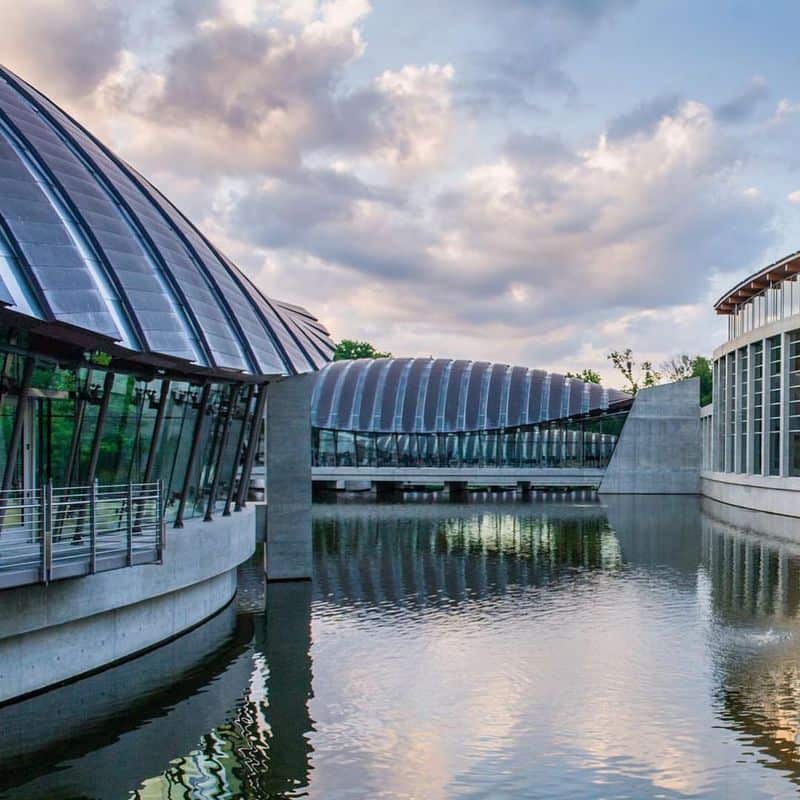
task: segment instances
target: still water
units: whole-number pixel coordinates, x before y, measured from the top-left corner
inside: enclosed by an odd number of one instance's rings
[[[0,798],[67,798],[314,798],[320,800],[383,798],[770,798],[795,796],[800,786],[800,546],[787,542],[793,526],[691,498],[612,498],[601,503],[589,496],[488,503],[329,504],[315,509],[315,571],[313,583],[264,585],[255,563],[244,570],[238,601],[204,625],[170,644],[129,663],[0,711]]]

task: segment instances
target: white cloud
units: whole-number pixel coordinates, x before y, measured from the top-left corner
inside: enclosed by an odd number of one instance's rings
[[[780,124],[793,115],[800,112],[800,103],[793,102],[786,98],[782,98],[777,105],[774,113],[768,123],[775,124]]]
[[[384,198],[360,196],[347,206],[341,197],[336,218],[307,219],[294,247],[284,238],[273,257],[287,264],[288,293],[310,292],[324,304],[335,333],[378,339],[381,345],[402,353],[451,355],[531,364],[563,369],[590,366],[608,373],[603,353],[629,344],[657,362],[679,349],[710,351],[715,342],[702,336],[714,326],[711,289],[719,284],[718,275],[744,272],[764,248],[771,208],[764,198],[739,180],[740,154],[717,125],[709,108],[689,101],[646,133],[612,142],[600,135],[594,145],[579,151],[538,136],[516,138],[505,154],[494,161],[474,166],[431,201],[413,190],[404,203],[387,203]],[[251,221],[239,233],[268,249],[275,244],[259,236],[259,226]],[[269,218],[272,200],[259,207],[255,220]]]
[[[467,78],[448,61],[387,65],[367,55],[364,24],[372,8],[366,0],[281,0],[267,4],[246,0],[159,0],[134,12],[153,21],[156,8],[172,8],[173,27],[154,43],[133,34],[126,6],[107,2],[89,39],[103,38],[103,47],[78,60],[62,43],[82,34],[52,0],[35,0],[33,15],[15,6],[0,29],[0,41],[22,73],[58,101],[66,97],[73,111],[174,198],[243,266],[255,272],[268,292],[309,305],[341,337],[367,338],[397,353],[483,358],[559,369],[604,368],[607,350],[630,345],[655,361],[678,348],[711,350],[711,290],[760,262],[773,210],[743,169],[744,157],[731,126],[722,127],[708,105],[670,93],[638,106],[578,147],[563,137],[544,136],[529,116],[530,132],[510,131],[504,145],[497,145],[499,125],[488,133],[462,103]],[[627,1],[607,4],[544,4],[534,13],[519,9],[525,32],[543,18],[559,36],[558,58],[540,63],[558,68],[564,52]],[[495,100],[527,74],[528,61],[492,91]],[[490,25],[489,7],[474,0],[468,13]],[[510,66],[516,51],[498,52],[493,67]],[[800,108],[784,99],[775,113],[785,118]],[[759,102],[766,85],[755,82],[750,100]],[[87,16],[100,0],[78,0]]]
[[[451,83],[455,72],[451,65],[430,64],[426,66],[407,65],[398,71],[386,71],[376,79],[375,86],[385,100],[386,113],[381,116],[378,123],[384,133],[385,145],[379,148],[380,155],[396,166],[415,168],[434,165],[441,167],[453,123],[451,112]]]
[[[800,203],[800,190],[795,190],[787,195],[787,200],[791,203],[796,205]]]

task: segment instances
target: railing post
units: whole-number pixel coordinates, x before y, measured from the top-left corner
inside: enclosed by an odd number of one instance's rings
[[[89,504],[90,542],[90,564],[89,566],[90,574],[96,574],[97,558],[97,518],[96,518],[98,494],[98,482],[96,478],[90,485]]]
[[[49,582],[52,565],[52,481],[48,481],[46,485],[42,487],[41,508],[42,542],[42,582],[46,584]]]
[[[163,563],[163,556],[166,544],[166,530],[165,515],[163,509],[163,479],[159,478],[157,482],[156,514],[158,530],[158,559],[159,563]]]
[[[127,484],[127,507],[126,511],[127,545],[127,562],[128,566],[132,566],[133,560],[133,516],[132,512],[133,492],[132,482]]]

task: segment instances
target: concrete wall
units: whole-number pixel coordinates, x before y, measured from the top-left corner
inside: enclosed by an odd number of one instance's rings
[[[266,462],[267,469],[266,494],[266,523],[265,570],[269,580],[307,579],[311,577],[312,563],[311,511],[312,497],[311,462],[311,431],[310,416],[311,396],[316,378],[315,373],[293,377],[269,384],[267,399]]]
[[[236,592],[236,566],[250,557],[254,549],[254,514],[250,509],[205,524],[199,519],[188,521],[182,530],[168,529],[163,564],[138,566],[70,580],[6,590],[0,594],[0,703],[75,677],[129,657],[189,629],[225,606]]]
[[[798,514],[790,515],[752,510],[735,505],[720,502],[704,495],[701,499],[701,508],[705,519],[727,526],[740,535],[751,535],[762,539],[766,537],[792,543],[796,545],[800,544],[800,526],[797,521]]]
[[[800,517],[800,478],[775,477],[715,472],[702,472],[701,477],[701,490],[703,495],[719,502],[747,509],[792,517]]]
[[[252,618],[237,617],[237,603],[232,603],[206,623],[175,640],[144,655],[91,676],[0,709],[0,797],[12,787],[11,796],[37,798],[100,797],[128,797],[144,778],[159,776],[172,759],[185,757],[195,749],[201,735],[226,722],[252,680]]]
[[[638,393],[600,487],[600,493],[639,494],[699,494],[699,479],[701,460],[701,448],[699,414],[699,378],[643,389]]]

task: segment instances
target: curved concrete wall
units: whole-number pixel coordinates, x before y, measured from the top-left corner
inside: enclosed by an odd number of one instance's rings
[[[708,471],[701,474],[701,491],[704,496],[724,504],[761,512],[792,517],[800,517],[800,478],[714,472]]]
[[[253,627],[251,618],[237,619],[237,603],[231,603],[212,619],[183,636],[144,655],[78,681],[0,709],[0,796],[33,797],[127,797],[144,779],[162,772],[172,759],[185,756],[195,749],[201,736],[226,721],[251,680]]]
[[[194,519],[181,530],[169,530],[163,565],[144,565],[51,584],[9,589],[0,595],[0,703],[26,695],[129,657],[170,638],[208,618],[230,601],[236,590],[236,567],[253,554],[255,529],[252,509],[207,523]]]

